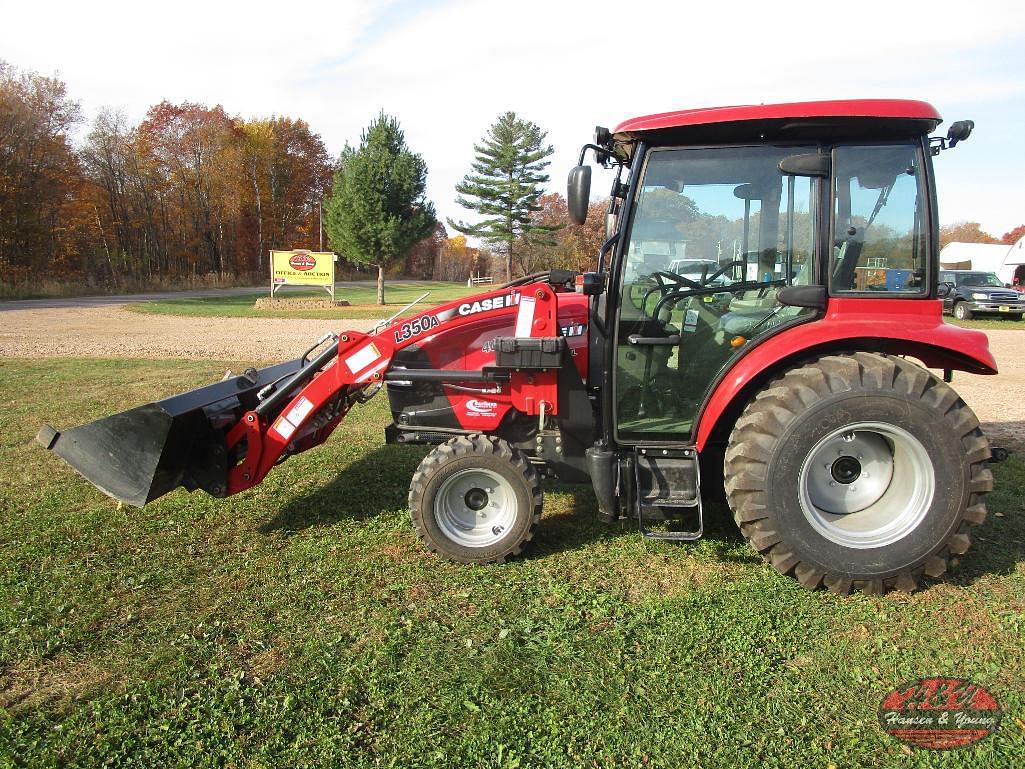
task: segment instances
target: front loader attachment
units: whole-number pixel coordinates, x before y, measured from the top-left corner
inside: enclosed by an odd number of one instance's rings
[[[139,507],[181,486],[190,491],[200,489],[221,498],[255,487],[282,461],[323,443],[352,407],[366,402],[397,374],[400,380],[451,383],[454,392],[465,393],[467,383],[476,383],[465,403],[468,431],[482,431],[481,420],[499,420],[499,403],[480,399],[480,383],[502,383],[502,407],[540,421],[559,412],[558,365],[544,357],[544,341],[559,337],[556,292],[552,285],[515,283],[478,296],[473,302],[460,299],[408,318],[380,324],[370,333],[354,331],[327,334],[296,360],[226,378],[220,382],[62,431],[44,424],[36,438],[107,495]],[[396,351],[414,346],[451,345],[451,338],[462,339],[479,324],[478,336],[488,330],[501,338],[501,330],[514,327],[520,341],[498,355],[494,339],[480,343],[493,345],[489,356],[471,370],[461,366],[471,358],[455,350],[446,350],[447,367],[391,370]],[[446,337],[446,330],[467,331],[462,336]]]
[[[123,502],[140,507],[179,486],[192,490],[200,488],[215,496],[226,496],[230,454],[225,442],[226,431],[260,403],[259,392],[277,383],[286,383],[305,366],[312,366],[310,361],[299,359],[260,369],[249,369],[243,374],[60,432],[46,424],[40,429],[36,440],[59,456],[104,493]]]

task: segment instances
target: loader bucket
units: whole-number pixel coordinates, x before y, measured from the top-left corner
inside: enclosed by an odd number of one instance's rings
[[[259,404],[257,393],[266,386],[294,374],[303,366],[303,358],[256,370],[251,368],[244,374],[60,432],[48,425],[41,427],[36,440],[55,453],[105,494],[131,505],[140,507],[179,486],[192,490],[200,488],[215,496],[225,496],[229,458],[225,445],[225,433],[249,410]]]

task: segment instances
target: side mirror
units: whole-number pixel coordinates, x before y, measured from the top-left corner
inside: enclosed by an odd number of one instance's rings
[[[1005,283],[1004,286],[1006,288],[1012,288],[1012,284],[1010,283]]]
[[[952,294],[955,288],[954,284],[948,282],[944,282],[937,285],[937,297],[941,299],[946,299]]]
[[[968,138],[974,128],[974,122],[970,120],[955,121],[949,128],[947,136],[948,141],[948,145],[951,149],[959,142]]]
[[[570,220],[575,224],[580,225],[584,224],[587,217],[592,169],[588,166],[579,165],[572,168],[569,174],[567,186],[567,203]]]
[[[792,155],[784,158],[779,162],[778,167],[781,173],[795,176],[828,177],[831,169],[831,159],[829,155],[818,153]]]

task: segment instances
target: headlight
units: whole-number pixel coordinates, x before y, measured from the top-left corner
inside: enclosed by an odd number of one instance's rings
[[[985,293],[973,292],[970,297],[974,300],[985,300],[989,299],[989,295]]]

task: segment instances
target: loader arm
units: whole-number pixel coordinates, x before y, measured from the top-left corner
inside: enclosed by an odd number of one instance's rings
[[[259,484],[276,464],[324,442],[353,406],[366,401],[383,385],[398,351],[413,345],[429,348],[437,332],[508,315],[516,339],[559,337],[556,289],[545,281],[501,288],[428,309],[414,316],[390,322],[371,333],[348,331],[320,340],[331,345],[309,360],[315,346],[300,359],[257,371],[61,432],[45,425],[36,437],[107,495],[138,507],[179,486],[202,489],[215,496],[229,496]],[[558,413],[557,370],[534,367],[503,367],[496,364],[477,371],[416,371],[415,375],[451,383],[493,381],[508,389],[514,408],[533,416]]]

